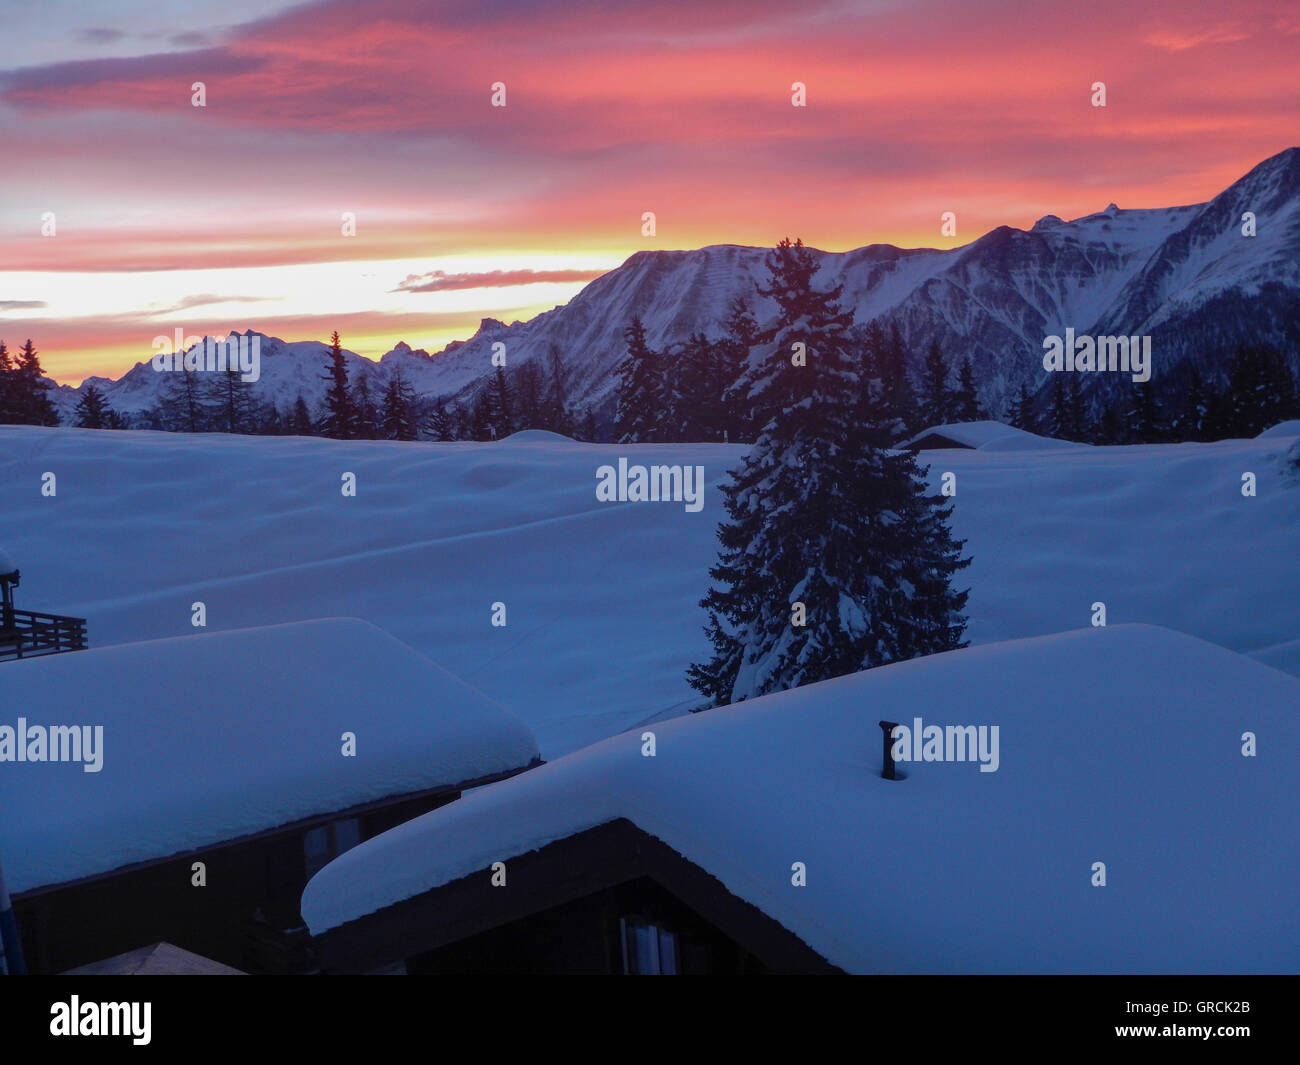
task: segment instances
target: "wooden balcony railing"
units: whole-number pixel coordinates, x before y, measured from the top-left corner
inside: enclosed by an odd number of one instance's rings
[[[4,661],[86,649],[86,619],[76,618],[15,609],[4,613],[0,621],[0,661]]]

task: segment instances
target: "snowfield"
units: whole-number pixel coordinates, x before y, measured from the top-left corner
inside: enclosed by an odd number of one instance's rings
[[[1300,960],[1299,838],[1300,788],[1293,756],[1300,742],[1300,680],[1201,641],[1149,625],[1122,625],[949,652],[786,691],[657,725],[655,756],[644,756],[640,733],[625,734],[486,788],[363,843],[320,870],[304,891],[302,913],[314,934],[614,818],[627,818],[709,872],[841,968],[854,972],[1108,973],[1295,972]],[[972,761],[910,763],[901,781],[881,778],[881,718],[910,724],[916,715],[929,724],[999,728],[999,768],[987,773]],[[1258,756],[1243,758],[1243,732],[1257,736]],[[806,887],[792,884],[792,866],[804,863]]]
[[[403,443],[0,427],[0,543],[23,574],[17,607],[87,617],[90,647],[193,634],[192,603],[205,603],[208,632],[336,616],[362,617],[428,657],[525,720],[547,759],[700,704],[683,670],[709,653],[698,601],[707,589],[723,502],[717,486],[745,451],[735,444],[592,445],[532,432],[494,443]],[[976,645],[1088,627],[1096,601],[1105,603],[1108,623],[1145,622],[1188,633],[1300,676],[1300,479],[1284,472],[1283,455],[1297,440],[1268,435],[1254,440],[1160,446],[923,452],[936,492],[942,472],[956,473],[954,528],[975,561],[957,580],[970,588],[968,636]],[[704,510],[691,514],[679,503],[600,503],[595,471],[622,456],[631,462],[704,466]],[[341,495],[342,474],[358,478],[355,499]],[[1241,495],[1245,472],[1257,476],[1257,496]],[[56,474],[56,496],[42,495],[42,474]],[[493,627],[493,603],[505,603],[506,626]]]

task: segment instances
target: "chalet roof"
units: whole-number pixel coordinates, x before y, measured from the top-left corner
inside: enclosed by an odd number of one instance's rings
[[[1300,864],[1300,782],[1288,753],[1300,748],[1300,681],[1223,648],[1155,626],[1119,625],[970,648],[877,669],[633,730],[462,798],[353,848],[320,871],[305,889],[301,912],[315,935],[591,828],[624,817],[789,929],[836,967],[859,972],[1293,971],[1300,959],[1300,911],[1294,906],[1294,875]],[[918,716],[926,726],[999,726],[999,768],[983,773],[975,762],[920,761],[902,766],[906,780],[883,780],[881,718],[911,725]],[[1242,757],[1245,731],[1258,735],[1260,757]],[[1108,887],[1091,886],[1098,861],[1105,863]],[[805,863],[806,887],[791,883],[795,862]],[[646,730],[655,733],[656,754],[642,754]]]
[[[912,447],[930,437],[939,437],[952,442],[952,446],[975,449],[1004,450],[1014,450],[1079,446],[1066,441],[1040,436],[998,421],[986,420],[973,422],[944,424],[926,428],[898,446],[902,448]]]
[[[241,971],[165,942],[161,942],[67,971],[66,975],[244,975]]]
[[[1284,421],[1264,430],[1258,434],[1258,438],[1264,439],[1279,438],[1286,438],[1300,436],[1300,419],[1293,419]]]
[[[0,672],[0,735],[56,725],[102,727],[100,770],[86,764],[0,760],[0,855],[12,893],[64,882],[232,839],[386,798],[451,786],[522,768],[539,757],[533,734],[513,714],[383,631],[360,619],[334,618],[112,646],[6,664]],[[343,756],[344,733],[355,734],[355,756]]]

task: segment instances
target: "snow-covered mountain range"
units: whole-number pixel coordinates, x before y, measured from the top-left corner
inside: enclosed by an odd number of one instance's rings
[[[985,404],[996,412],[1022,382],[1039,392],[1049,378],[1042,368],[1043,338],[1073,328],[1079,335],[1152,335],[1156,395],[1176,391],[1192,364],[1209,377],[1219,377],[1235,343],[1262,340],[1281,345],[1295,370],[1300,370],[1300,148],[1292,147],[1264,161],[1206,204],[1150,209],[1107,209],[1072,221],[1046,215],[1027,231],[1001,226],[962,248],[941,250],[872,245],[843,253],[822,252],[818,286],[843,285],[842,303],[854,308],[858,324],[879,317],[898,324],[915,361],[934,340],[953,365],[970,356]],[[570,302],[525,322],[505,323],[485,318],[476,334],[433,355],[400,343],[376,362],[348,353],[353,383],[366,376],[376,397],[397,368],[422,396],[463,397],[481,387],[491,372],[494,343],[505,342],[510,366],[558,359],[566,374],[571,401],[606,421],[612,409],[617,367],[626,352],[621,333],[634,314],[642,318],[651,346],[670,350],[697,329],[717,336],[732,297],[754,295],[754,283],[766,278],[765,249],[722,244],[691,251],[642,251],[588,285]],[[325,343],[263,337],[258,397],[289,408],[300,393],[310,406],[324,398]],[[134,414],[156,404],[165,375],[155,373],[146,359],[115,381],[91,377],[117,411]],[[1126,376],[1100,373],[1085,382],[1085,396],[1119,387]],[[82,390],[62,386],[53,397],[66,424]],[[753,307],[761,325],[775,313],[775,305],[755,297]]]

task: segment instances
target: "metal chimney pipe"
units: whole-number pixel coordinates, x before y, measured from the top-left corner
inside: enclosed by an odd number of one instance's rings
[[[895,762],[892,754],[893,740],[892,731],[899,726],[897,722],[882,720],[878,722],[883,734],[883,762],[882,777],[889,780],[897,780]]]

